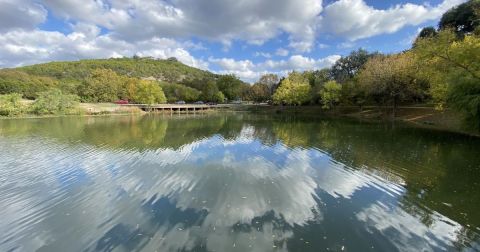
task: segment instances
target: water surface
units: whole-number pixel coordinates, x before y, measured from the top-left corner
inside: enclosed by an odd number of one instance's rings
[[[401,125],[363,123],[349,120],[255,115],[245,113],[184,116],[162,116],[72,117],[42,119],[0,120],[0,251],[425,251],[480,250],[480,140],[459,135],[412,128]]]

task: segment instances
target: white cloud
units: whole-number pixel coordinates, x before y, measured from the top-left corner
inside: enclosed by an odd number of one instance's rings
[[[381,34],[389,33],[393,33],[408,25],[418,25],[424,22],[437,19],[448,9],[465,1],[463,0],[444,0],[440,5],[433,7],[426,5],[420,5],[408,3],[401,5],[397,5],[385,10],[376,9],[368,5],[362,0],[339,0],[325,7],[324,13],[322,15],[322,19],[319,24],[322,32],[329,33],[346,38],[352,41],[359,39],[366,38]]]
[[[44,0],[45,5],[52,10],[55,15],[70,20],[80,20],[86,22],[91,22],[109,28],[115,34],[125,40],[138,40],[150,38],[154,36],[171,37],[186,37],[195,36],[220,41],[229,41],[240,38],[252,44],[262,44],[266,41],[275,37],[282,32],[292,35],[292,41],[314,40],[314,31],[318,16],[322,10],[322,0],[269,0],[265,1],[249,0],[242,1],[240,5],[237,0],[183,0],[161,1],[151,0],[109,1],[85,0],[87,1]]]
[[[47,16],[47,11],[44,7],[39,4],[26,0],[0,0],[0,32],[8,31],[14,29],[33,29],[39,24],[45,21]]]
[[[289,55],[289,51],[283,48],[278,48],[276,52],[276,55],[281,56],[283,56],[284,57]]]
[[[185,48],[191,46],[192,42],[186,42],[185,47],[183,44],[172,39],[154,37],[148,40],[137,42],[129,42],[116,39],[109,35],[99,35],[100,30],[97,26],[89,24],[82,23],[74,26],[72,32],[66,35],[59,32],[43,31],[39,30],[27,31],[18,30],[0,34],[0,42],[3,46],[0,49],[0,55],[2,55],[2,67],[18,66],[45,62],[55,60],[73,60],[91,58],[104,58],[130,56],[137,54],[141,56],[150,56],[164,59],[170,57],[176,57],[182,62],[188,65],[203,69],[208,69],[208,63],[204,61],[194,58]]]
[[[322,43],[320,43],[317,45],[319,49],[325,49],[331,47],[329,45]]]
[[[322,6],[322,0],[245,0],[240,3],[236,0],[172,0],[168,1],[146,0],[15,0],[0,0],[0,67],[8,67],[57,60],[72,60],[88,58],[102,58],[138,55],[161,58],[176,57],[187,65],[207,69],[209,61],[221,67],[220,73],[233,73],[248,81],[252,81],[268,71],[277,71],[280,75],[292,70],[303,70],[328,66],[338,56],[334,55],[323,59],[311,59],[300,55],[316,49],[325,49],[329,45],[316,43],[316,38],[324,34],[348,39],[340,47],[344,48],[352,45],[351,41],[386,33],[392,33],[408,25],[417,25],[423,22],[436,19],[448,9],[465,0],[445,0],[440,4],[435,6],[406,3],[383,10],[367,5],[364,0],[341,0]],[[254,64],[250,61],[219,59],[204,60],[193,57],[189,50],[208,50],[202,43],[192,42],[192,38],[201,40],[206,43],[214,41],[220,43],[227,52],[236,40],[245,45],[260,45],[280,35],[285,34],[289,39],[280,48],[276,48],[275,55],[285,57],[294,54],[288,59],[277,61],[268,60],[262,63]],[[37,27],[47,19],[47,13],[70,24],[71,32],[67,33],[41,30]],[[272,54],[258,51],[254,56],[270,59]]]
[[[234,74],[246,81],[251,82],[251,83],[257,80],[262,74],[269,73],[275,73],[283,76],[284,75],[293,70],[301,71],[325,68],[325,67],[329,67],[335,63],[340,57],[340,55],[332,55],[324,58],[316,59],[311,58],[300,55],[293,55],[287,60],[281,60],[277,61],[273,60],[267,60],[263,62],[255,64],[249,60],[239,60],[239,61],[229,58],[223,58],[219,59],[215,58],[209,58],[209,62],[216,64],[224,70],[218,72],[223,74],[228,73]]]
[[[255,52],[254,56],[257,57],[271,58],[273,56],[269,53],[261,52]]]

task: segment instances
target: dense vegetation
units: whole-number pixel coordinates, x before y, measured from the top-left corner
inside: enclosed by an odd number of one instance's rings
[[[387,106],[392,106],[392,116],[394,117],[399,104],[433,103],[438,110],[447,107],[455,109],[463,113],[468,123],[476,129],[480,129],[480,0],[471,0],[452,9],[444,14],[439,24],[439,28],[427,27],[420,32],[411,49],[397,54],[385,55],[376,52],[370,53],[362,49],[357,50],[337,61],[332,68],[300,73],[294,71],[274,86],[275,91],[272,96],[274,103],[287,105],[320,104],[326,109],[331,109],[338,105],[353,105],[361,107],[366,104]],[[263,77],[256,85],[265,85]],[[267,95],[265,90],[260,96]]]
[[[18,112],[9,109],[18,105],[19,96],[28,99],[38,99],[52,90],[84,102],[113,102],[119,100],[126,100],[137,103],[192,102],[200,100],[214,102],[245,100],[259,102],[269,102],[281,105],[297,105],[318,104],[327,109],[333,109],[339,105],[357,106],[361,109],[365,105],[391,106],[393,118],[398,105],[404,104],[427,103],[434,104],[437,109],[452,108],[462,112],[469,123],[480,130],[480,0],[471,0],[448,11],[442,16],[437,29],[433,27],[425,27],[414,41],[411,49],[397,54],[386,55],[359,49],[340,59],[330,68],[301,72],[292,72],[280,80],[276,74],[265,74],[253,85],[246,84],[233,75],[218,75],[184,65],[173,58],[166,60],[139,57],[101,60],[84,60],[73,62],[55,62],[12,69],[0,69],[0,94],[12,94],[1,98],[2,114],[13,115]]]
[[[58,89],[67,94],[77,95],[82,102],[113,102],[119,100],[126,100],[137,103],[158,103],[182,101],[191,102],[200,100],[216,102],[245,99],[250,86],[232,75],[220,75],[187,66],[179,62],[174,57],[167,60],[159,60],[151,58],[140,58],[135,56],[131,58],[112,59],[98,60],[84,60],[72,62],[54,62],[12,69],[6,69],[0,70],[0,94],[18,93],[25,99],[36,99],[40,93],[54,89]],[[153,96],[147,97],[149,92],[156,92]]]

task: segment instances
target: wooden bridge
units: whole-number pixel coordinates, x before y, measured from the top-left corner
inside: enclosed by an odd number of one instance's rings
[[[223,108],[230,108],[229,104],[210,105],[206,104],[156,104],[152,105],[144,104],[125,104],[121,106],[137,107],[144,111],[149,112],[172,113],[189,113],[204,112],[218,109]]]

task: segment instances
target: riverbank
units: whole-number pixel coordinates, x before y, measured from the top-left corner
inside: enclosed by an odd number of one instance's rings
[[[122,106],[117,104],[111,103],[80,103],[66,113],[52,114],[48,114],[40,115],[26,112],[13,116],[0,116],[0,119],[25,118],[43,118],[65,116],[87,116],[110,115],[116,115],[139,114],[144,114],[146,113],[137,107],[129,106]],[[21,100],[22,104],[26,107],[30,106],[34,102],[29,100]]]
[[[294,114],[301,115],[316,116],[345,117],[354,118],[359,120],[376,121],[385,121],[392,120],[392,107],[369,106],[365,106],[360,111],[359,107],[349,106],[339,106],[335,110],[327,111],[318,106],[278,106],[256,105],[247,105],[249,106],[237,107],[237,109],[250,111],[257,113]],[[469,129],[463,124],[463,119],[462,115],[455,111],[448,109],[441,111],[436,110],[430,106],[402,106],[397,109],[394,121],[410,124],[419,127],[437,130],[452,132],[480,137],[480,133]]]

